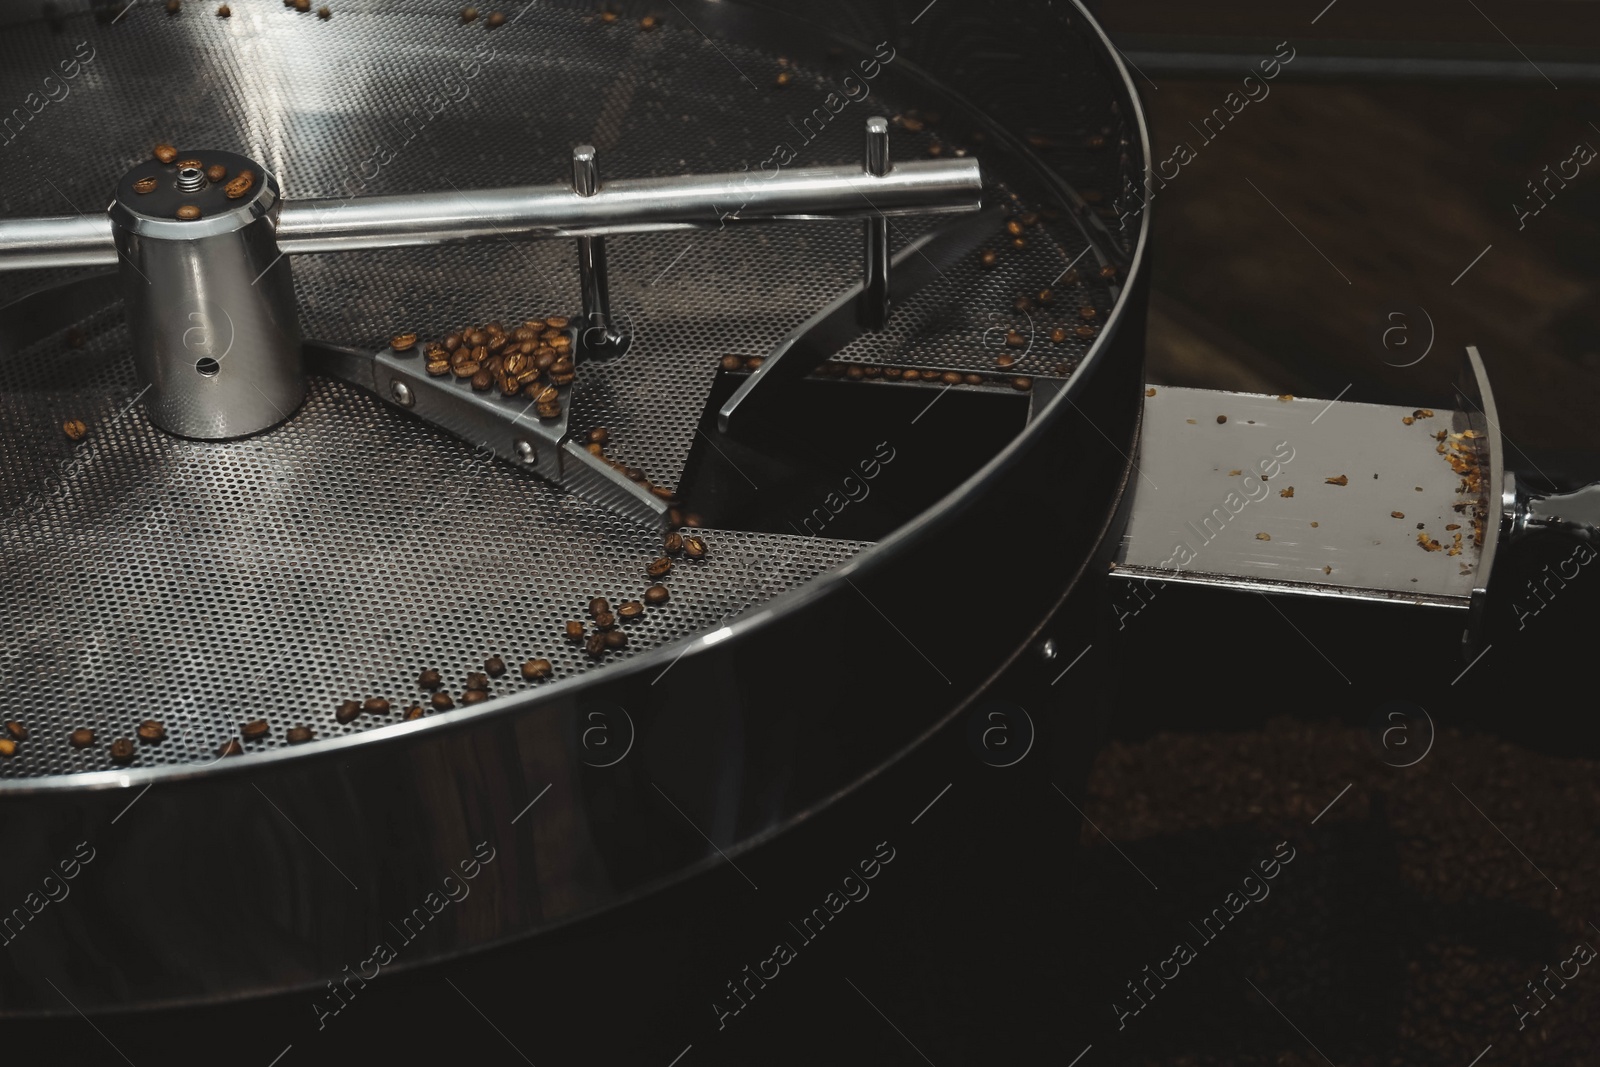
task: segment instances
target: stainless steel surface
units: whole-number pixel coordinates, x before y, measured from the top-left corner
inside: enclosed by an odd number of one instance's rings
[[[722,229],[727,223],[857,218],[977,210],[982,183],[977,159],[914,160],[884,178],[872,177],[851,166],[815,167],[758,176],[746,172],[616,180],[590,196],[578,196],[570,185],[523,186],[355,197],[294,199],[284,203],[276,234],[284,252],[298,254],[446,244],[470,238],[525,237],[584,237],[673,230]],[[115,255],[110,228],[93,215],[5,220],[0,226],[0,269],[110,265]]]
[[[205,163],[225,165],[231,176],[250,170],[258,177],[247,197],[231,198],[196,170],[150,160],[129,170],[118,183],[109,214],[117,247],[124,302],[146,414],[155,426],[184,437],[216,441],[255,434],[285,421],[298,409],[306,394],[298,314],[289,263],[274,241],[273,218],[281,202],[278,182],[257,163],[234,153],[198,152]],[[196,220],[180,220],[175,213],[186,207],[201,212]],[[133,186],[142,180],[156,182],[155,190],[141,194]]]
[[[52,267],[110,267],[118,261],[110,219],[99,208],[96,199],[96,211],[76,215],[0,219],[0,270],[30,270]]]
[[[784,387],[812,372],[824,360],[870,344],[867,323],[874,317],[863,308],[868,298],[865,285],[860,282],[839,294],[770,349],[761,364],[720,407],[717,424],[724,433],[738,433],[760,424],[764,409],[784,402]],[[909,243],[887,263],[882,276],[892,284],[886,298],[890,307],[905,304],[925,306],[940,295],[954,296],[950,273],[958,261],[970,255],[978,244],[998,231],[1004,212],[993,207],[968,220],[948,224]],[[1019,369],[1067,377],[1071,365],[1038,359],[1032,364],[1018,363]],[[974,339],[980,346],[992,333],[987,330]]]
[[[573,144],[593,143],[622,182],[759,167],[781,137],[792,149],[774,183],[813,167],[860,170],[859,99],[835,122],[823,105],[845,72],[870,89],[873,111],[941,110],[941,143],[981,154],[996,201],[1044,216],[1027,243],[984,272],[970,255],[835,357],[846,362],[993,373],[995,336],[1016,294],[1046,286],[1077,258],[1121,271],[1060,286],[1066,312],[1091,303],[1104,313],[1099,337],[1029,350],[1020,369],[1071,378],[1068,389],[971,474],[955,477],[877,543],[710,528],[711,557],[673,572],[671,602],[648,613],[625,649],[596,664],[560,636],[591,595],[638,596],[658,536],[526,476],[367,393],[315,375],[303,411],[275,433],[217,444],[157,433],[140,403],[118,305],[87,297],[47,335],[0,357],[0,519],[7,556],[0,610],[4,717],[27,719],[33,737],[0,767],[7,900],[87,836],[100,854],[67,908],[47,910],[0,957],[0,1013],[70,1012],[53,983],[85,1011],[324,986],[482,840],[501,851],[465,906],[439,917],[396,965],[403,967],[570,922],[717,863],[815,811],[931,734],[1036,637],[1040,619],[1079,578],[1120,494],[1132,429],[1138,353],[1122,323],[1141,312],[1145,227],[1110,235],[1068,186],[1113,191],[1148,158],[1144,121],[1127,75],[1081,8],[1028,2],[998,14],[963,0],[905,9],[800,2],[792,14],[683,0],[656,33],[600,24],[591,6],[532,5],[486,39],[445,14],[352,0],[327,24],[266,8],[226,19],[167,18],[156,5],[135,5],[116,25],[82,25],[100,46],[94,72],[50,136],[0,155],[8,212],[46,214],[56,193],[24,180],[40,167],[79,205],[91,203],[158,140],[238,144],[300,198],[453,191],[561,173]],[[860,264],[859,226],[779,224],[755,230],[618,234],[609,240],[612,310],[636,343],[623,358],[584,365],[594,387],[570,412],[573,428],[609,427],[612,456],[674,486],[694,464],[732,481],[701,420],[722,353],[761,355],[833,297]],[[569,247],[491,240],[297,259],[294,278],[305,336],[370,353],[401,329],[436,338],[467,323],[570,312],[579,302]],[[497,680],[489,703],[402,723],[421,666],[439,666],[454,687],[490,653],[551,658],[551,681]],[[998,525],[1028,533],[1045,552],[1016,543],[956,605],[928,568]],[[27,91],[55,38],[30,23],[0,37],[0,82]],[[584,761],[591,716],[605,708],[635,724],[633,755],[606,770]],[[145,716],[166,721],[170,740],[114,768],[103,745]],[[736,69],[771,71],[782,54],[797,77],[789,92],[748,92]],[[257,715],[273,729],[243,757],[218,761],[216,745]],[[332,714],[338,699],[383,694],[396,710],[343,725]],[[6,298],[71,276],[22,272],[0,277]],[[889,236],[901,248],[930,230],[928,220],[895,218]],[[833,667],[826,678],[794,682],[800,656]],[[1024,137],[1042,127],[1066,147],[1036,154]],[[569,480],[599,462],[568,441]],[[1028,493],[1072,474],[1071,501]],[[1032,590],[1041,616],[1013,611],[1017,589]],[[284,727],[313,726],[313,743],[288,747]],[[101,734],[86,750],[65,742],[77,724]],[[91,426],[76,445],[59,432],[66,416]],[[933,132],[903,137],[906,158],[928,149]],[[968,613],[997,620],[974,634]]]
[[[1600,529],[1600,481],[1563,493],[1547,492],[1529,485],[1526,477],[1513,472],[1515,501],[1511,531],[1513,538],[1529,533],[1541,531],[1557,532],[1584,540],[1593,540]]]
[[[1133,507],[1112,576],[1127,580],[1158,580],[1262,592],[1291,593],[1458,608],[1468,607],[1488,550],[1474,544],[1471,502],[1434,434],[1462,429],[1455,412],[1440,410],[1419,419],[1410,408],[1152,385],[1146,399]],[[1424,534],[1442,547],[1431,552],[1417,540]],[[1328,484],[1341,476],[1348,484]]]
[[[611,312],[604,237],[579,237],[578,242],[579,273],[584,325],[579,338],[579,353],[601,357],[621,354],[625,347],[625,339],[614,323]],[[573,151],[573,189],[581,197],[592,197],[599,191],[600,183],[594,146],[581,144]]]
[[[657,231],[721,229],[726,223],[863,217],[977,210],[982,184],[978,163],[973,159],[915,161],[882,178],[868,178],[858,166],[813,167],[759,177],[746,172],[608,181],[591,197],[577,196],[569,184],[289,201],[277,226],[280,244],[291,254],[447,244],[470,238],[603,236]]]
[[[887,217],[876,215],[863,222],[863,292],[860,305],[863,325],[872,330],[881,330],[887,322],[890,310],[890,292],[889,287],[890,253]],[[888,120],[881,116],[875,116],[867,120],[864,170],[871,175],[879,178],[889,173],[891,167]]]

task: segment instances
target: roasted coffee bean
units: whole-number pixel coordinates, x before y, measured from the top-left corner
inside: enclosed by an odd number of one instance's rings
[[[519,351],[507,354],[501,361],[500,368],[502,373],[513,377],[532,367],[528,358]]]
[[[519,342],[527,342],[536,340],[539,332],[527,323],[514,329],[511,335],[513,339]]]
[[[1010,219],[1005,224],[1006,233],[1016,236],[1020,235],[1024,232],[1024,228],[1021,222],[1017,219]]]
[[[615,22],[618,17],[615,12],[609,11],[602,11],[599,16],[602,23],[610,24]]]
[[[921,374],[916,368],[905,368],[902,373],[902,380],[910,382],[920,380]]]
[[[1017,358],[1013,355],[1008,353],[1002,353],[997,356],[995,361],[997,366],[1001,368],[1007,368],[1015,364]]]
[[[657,584],[648,587],[643,596],[644,601],[653,606],[658,606],[667,602],[670,598],[670,594],[665,586]]]
[[[429,361],[426,365],[426,371],[431,376],[440,377],[449,375],[451,371],[451,366],[447,360],[438,360],[434,361]]]
[[[504,398],[510,398],[516,396],[523,386],[513,377],[507,376],[503,376],[495,382]]]
[[[894,367],[890,366],[883,369],[883,375],[886,379],[893,380],[899,380],[903,378],[904,372],[904,368]]]
[[[1012,238],[1012,247],[1018,250],[1021,250],[1027,247],[1028,243],[1027,239],[1021,236]]]
[[[168,14],[175,14],[179,13],[181,6],[180,0],[167,0],[165,7]]]
[[[603,448],[600,444],[590,443],[585,445],[585,449],[591,454],[599,457],[603,457]]]
[[[1099,273],[1102,278],[1109,279],[1115,278],[1118,272],[1118,268],[1112,264],[1106,264],[1100,268]]]
[[[127,763],[132,761],[137,753],[135,744],[130,738],[122,737],[114,740],[109,747],[110,758],[116,763]]]
[[[1031,389],[1033,383],[1031,378],[1027,377],[1016,377],[1011,379],[1011,384],[1014,389],[1018,391],[1027,391]]]
[[[487,691],[489,687],[489,675],[485,672],[469,672],[466,679],[465,688],[468,690],[478,690]]]
[[[241,736],[247,740],[256,740],[266,737],[270,731],[270,724],[264,718],[244,723],[240,728]]]
[[[515,380],[520,387],[526,387],[538,382],[541,376],[541,371],[536,367],[530,367],[517,375]]]
[[[136,193],[143,194],[147,194],[154,191],[158,185],[157,179],[153,177],[146,177],[135,182],[132,187]]]
[[[498,12],[494,12],[489,15],[486,21],[486,25],[491,29],[496,28],[504,24],[506,20],[505,14]]]
[[[540,419],[551,420],[561,417],[563,409],[559,402],[540,402],[535,404],[535,413]]]
[[[404,352],[413,349],[417,341],[417,335],[413,332],[406,332],[395,335],[391,338],[390,347],[397,352]]]
[[[547,350],[541,350],[534,357],[534,363],[536,368],[542,371],[546,371],[550,369],[557,360],[557,356],[553,351]]]
[[[667,534],[664,539],[664,550],[670,555],[678,555],[683,551],[684,543],[684,537],[679,533],[674,531]]]
[[[203,170],[204,166],[201,160],[193,158],[176,161],[176,165],[180,170],[184,169]]]
[[[548,678],[553,674],[553,666],[548,659],[537,658],[525,661],[522,665],[520,671],[523,678],[530,681]]]
[[[461,699],[463,705],[472,705],[484,702],[489,699],[489,694],[486,690],[480,689],[468,689],[463,692]]]
[[[996,252],[992,250],[986,250],[981,253],[979,258],[981,266],[985,268],[992,268],[996,266],[998,261],[998,256]]]
[[[448,692],[441,691],[433,694],[430,698],[430,704],[436,710],[442,711],[451,709],[455,707],[454,700]]]
[[[572,384],[575,380],[575,372],[571,370],[561,371],[552,368],[548,373],[549,380],[552,385],[564,387]]]
[[[974,386],[983,384],[983,379],[981,375],[974,373],[967,373],[963,379],[964,383],[971,386]]]
[[[310,740],[313,736],[313,731],[309,728],[303,725],[290,728],[285,735],[286,741],[291,744],[299,744]]]
[[[774,83],[775,87],[782,88],[786,87],[791,84],[793,77],[790,71],[781,71],[775,76]]]
[[[1059,282],[1068,285],[1076,284],[1080,279],[1081,276],[1077,268],[1070,268],[1060,277]]]
[[[231,8],[226,4],[222,4],[218,9],[216,13],[218,17],[225,18],[231,17]]]
[[[622,468],[624,475],[629,479],[636,482],[643,483],[647,481],[646,473],[640,468],[625,465]]]
[[[697,536],[691,536],[684,539],[684,553],[690,560],[703,560],[707,554],[707,546],[705,541]]]
[[[480,369],[470,380],[471,387],[476,391],[483,392],[489,390],[494,384],[494,377],[488,370]]]
[[[455,376],[459,379],[470,380],[481,371],[481,364],[468,359],[455,364],[452,369]]]
[[[136,730],[137,736],[143,741],[150,743],[158,743],[166,738],[166,730],[163,724],[156,720],[148,719],[140,723]]]
[[[1068,334],[1066,330],[1062,327],[1056,327],[1051,330],[1049,337],[1051,342],[1058,344],[1063,343],[1067,340]]]
[[[941,374],[941,379],[945,384],[950,385],[960,384],[963,376],[958,372],[952,371],[948,371]]]
[[[465,23],[469,23],[475,20],[478,16],[478,10],[474,7],[467,7],[462,9],[460,14],[461,20]]]
[[[1027,338],[1018,331],[1014,330],[1008,330],[1005,336],[1005,342],[1008,347],[1021,347],[1025,346],[1027,342]]]
[[[245,750],[238,738],[231,738],[219,748],[219,756],[226,757],[243,755]]]
[[[26,741],[30,733],[25,726],[19,722],[15,721],[9,721],[5,723],[5,729],[12,739],[19,741]]]
[[[536,400],[541,403],[554,403],[559,401],[560,397],[559,391],[554,386],[546,386],[537,395]]]
[[[1047,288],[1040,291],[1037,295],[1037,302],[1041,305],[1048,306],[1053,304],[1055,298],[1053,290]]]
[[[1020,313],[1028,312],[1032,308],[1033,303],[1030,297],[1023,295],[1017,297],[1014,301],[1013,306],[1014,310]]]
[[[565,623],[565,633],[568,639],[575,642],[581,642],[585,635],[585,625],[580,621],[573,620]]]
[[[591,617],[598,618],[600,615],[611,611],[611,606],[609,600],[603,597],[595,597],[588,603],[588,610]]]
[[[356,700],[346,700],[340,704],[335,713],[336,720],[341,723],[349,723],[361,714],[362,707]]]
[[[943,145],[939,141],[934,141],[928,145],[927,152],[928,156],[932,158],[938,158],[942,156],[945,150]]]
[[[647,15],[642,18],[639,23],[640,28],[645,31],[651,31],[657,28],[660,24],[659,20],[654,16]]]
[[[201,216],[201,212],[198,206],[191,204],[186,204],[179,207],[175,213],[177,218],[181,220],[188,221],[198,220]]]
[[[4,757],[8,758],[14,756],[17,750],[17,744],[13,741],[9,739],[0,739],[0,757]]]
[[[617,614],[622,622],[627,622],[638,618],[644,610],[643,604],[637,600],[622,601],[617,610]]]
[[[498,656],[489,656],[485,662],[485,672],[492,677],[498,677],[506,673],[507,667],[503,659]]]
[[[594,428],[588,433],[587,438],[589,442],[603,445],[608,439],[609,435],[607,430],[604,426]]]
[[[487,333],[476,327],[472,327],[463,331],[463,338],[466,345],[470,348],[474,348],[484,345],[488,338]]]
[[[162,143],[156,145],[153,151],[154,158],[164,164],[171,164],[178,158],[178,150],[169,144]]]
[[[297,12],[304,13],[308,12],[310,9],[310,5],[309,0],[294,0],[294,7]]]
[[[324,6],[318,9],[317,14],[319,18],[325,21],[331,19],[331,11],[328,7]]]
[[[660,557],[650,563],[646,568],[647,576],[654,579],[664,577],[672,571],[673,564],[670,558]],[[687,539],[684,547],[687,552]]]
[[[866,379],[870,380],[875,379],[881,376],[883,372],[883,368],[873,365],[869,365],[863,368],[863,374]]]
[[[598,659],[603,656],[607,648],[606,634],[597,632],[589,636],[585,644],[585,652],[592,658]]]
[[[627,646],[628,641],[627,634],[620,630],[612,630],[604,634],[604,641],[607,648],[611,650],[619,650]]]
[[[391,704],[387,699],[380,697],[367,698],[363,705],[363,711],[368,714],[377,715],[387,715],[391,710]]]
[[[1077,336],[1084,339],[1089,339],[1095,337],[1097,332],[1094,327],[1086,325],[1080,325],[1074,331]]]
[[[237,199],[246,195],[254,185],[255,176],[251,170],[243,170],[224,186],[225,195],[230,199]]]
[[[617,624],[617,620],[614,614],[610,612],[604,612],[595,617],[595,628],[600,631],[607,631],[615,628]]]
[[[1078,315],[1086,322],[1092,322],[1098,317],[1098,313],[1097,309],[1091,306],[1084,306],[1079,309]]]
[[[447,351],[453,352],[462,346],[462,336],[458,333],[451,333],[444,338],[443,346]]]
[[[757,370],[764,364],[764,357],[748,357],[745,361],[745,369],[752,372]]]
[[[61,424],[64,434],[74,441],[82,440],[88,434],[88,427],[82,420],[70,419]]]
[[[94,732],[87,728],[78,728],[71,732],[69,736],[69,741],[74,747],[81,748],[86,747],[94,742],[95,736]]]
[[[414,705],[406,710],[403,716],[403,721],[414,721],[424,716],[425,712],[423,708],[419,705]]]
[[[419,687],[431,690],[438,690],[443,684],[442,674],[438,669],[431,668],[423,670],[419,678]]]

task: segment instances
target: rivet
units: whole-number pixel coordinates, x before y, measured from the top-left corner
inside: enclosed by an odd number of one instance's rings
[[[400,405],[408,408],[414,406],[415,400],[413,392],[406,383],[396,380],[391,383],[391,393],[394,400]]]
[[[532,464],[536,462],[537,454],[532,444],[524,439],[518,439],[513,446],[519,461],[525,464]]]

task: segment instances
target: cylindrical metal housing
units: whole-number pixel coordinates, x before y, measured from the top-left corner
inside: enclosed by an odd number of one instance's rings
[[[278,249],[273,226],[281,200],[276,180],[253,161],[233,153],[200,150],[170,164],[152,160],[133,168],[119,182],[110,212],[137,370],[146,388],[142,401],[153,423],[172,434],[201,439],[235,438],[262,431],[287,419],[302,403],[305,391],[300,332],[288,259]],[[205,170],[219,166],[226,169],[221,181],[207,180]]]

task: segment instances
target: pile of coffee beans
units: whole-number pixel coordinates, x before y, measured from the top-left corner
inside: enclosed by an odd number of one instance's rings
[[[520,398],[533,404],[537,417],[547,420],[559,418],[563,411],[563,388],[575,382],[574,339],[566,315],[530,319],[508,331],[499,321],[463,327],[426,346],[424,354],[427,373],[435,377],[453,376],[479,392],[495,392],[504,399]],[[392,337],[390,348],[401,355],[417,352],[418,334],[403,330]]]

